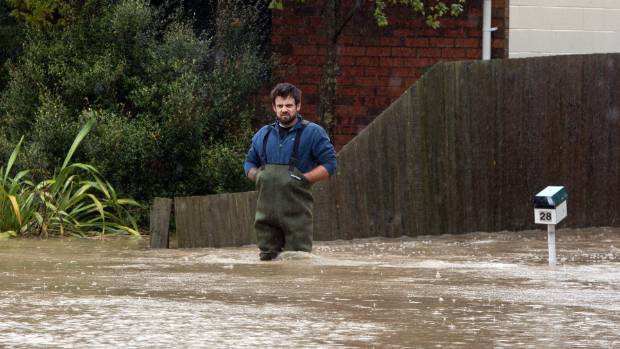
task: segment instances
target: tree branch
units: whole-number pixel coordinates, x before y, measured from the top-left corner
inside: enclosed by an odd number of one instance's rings
[[[337,28],[333,38],[331,38],[335,43],[342,31],[346,26],[352,18],[360,9],[364,1],[365,0],[356,0],[354,5],[353,6],[349,11],[344,18],[342,22]]]

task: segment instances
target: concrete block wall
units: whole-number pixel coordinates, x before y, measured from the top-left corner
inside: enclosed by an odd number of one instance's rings
[[[620,0],[510,0],[509,57],[513,58],[565,54],[602,53],[620,52]]]

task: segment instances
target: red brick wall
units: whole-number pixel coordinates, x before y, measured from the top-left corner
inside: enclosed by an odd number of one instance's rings
[[[440,61],[475,59],[481,59],[482,0],[467,0],[465,11],[460,17],[443,20],[439,31],[428,28],[421,17],[413,17],[407,8],[388,8],[389,27],[380,28],[376,25],[371,6],[357,14],[346,27],[338,41],[338,64],[340,68],[337,91],[335,144],[339,149],[357,134],[419,78],[427,67]],[[326,49],[325,25],[321,13],[322,0],[306,0],[303,5],[288,3],[284,11],[272,11],[272,51],[278,55],[283,66],[282,70],[277,72],[279,81],[288,81],[298,86],[303,92],[301,114],[313,121],[318,121],[319,85],[326,59],[325,55]],[[508,0],[493,0],[493,25],[499,29],[492,34],[492,58],[507,58],[508,44],[507,40]]]

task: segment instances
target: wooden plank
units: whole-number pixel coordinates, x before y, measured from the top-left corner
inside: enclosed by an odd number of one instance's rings
[[[619,76],[611,76],[607,55],[593,55],[587,57],[584,69],[584,76],[586,80],[586,93],[584,99],[587,121],[591,130],[590,149],[587,166],[589,170],[586,175],[590,185],[583,204],[578,206],[572,206],[580,212],[587,212],[587,220],[583,219],[585,224],[591,221],[603,224],[607,221],[607,210],[610,200],[615,199],[609,197],[609,178],[612,167],[610,162],[618,160],[611,159],[609,150],[612,145],[609,129],[619,127],[611,122],[609,117],[612,93],[610,90],[613,86],[611,79],[617,79]]]
[[[399,106],[404,101],[399,99],[386,110],[382,125],[381,138],[379,142],[383,147],[383,165],[378,168],[385,173],[378,175],[383,178],[382,185],[382,195],[381,195],[383,207],[382,216],[383,227],[381,236],[392,237],[397,237],[403,234],[400,232],[401,222],[401,213],[398,198],[402,164],[399,160],[399,142],[394,141],[398,139],[400,119]],[[369,237],[374,236],[369,234]]]
[[[408,146],[412,167],[411,171],[408,171],[412,179],[411,192],[412,211],[415,218],[415,235],[425,235],[430,234],[430,204],[428,201],[430,197],[429,190],[428,153],[427,139],[428,117],[423,98],[427,79],[425,74],[416,84],[416,88],[410,99],[410,103],[412,112],[412,122],[411,126],[412,132]]]
[[[346,205],[347,205],[346,197],[347,185],[345,173],[347,173],[347,159],[350,153],[350,147],[345,146],[338,155],[338,165],[337,176],[333,179],[335,182],[335,190],[332,194],[334,198],[335,204],[337,224],[337,230],[332,233],[331,235],[334,240],[341,239],[345,236],[344,216],[343,211],[347,209]]]
[[[611,79],[610,83],[609,98],[610,103],[608,107],[606,116],[609,122],[608,135],[610,142],[608,149],[611,162],[609,171],[608,192],[608,201],[606,218],[607,217],[605,225],[616,226],[620,225],[620,77],[620,55],[607,55],[607,59],[608,75]]]
[[[490,179],[488,191],[488,210],[489,218],[486,230],[491,231],[502,230],[498,229],[502,208],[502,203],[503,199],[502,192],[504,185],[502,181],[501,170],[498,170],[498,164],[501,160],[501,142],[503,135],[503,130],[499,105],[501,103],[500,96],[502,93],[502,87],[501,82],[502,76],[501,61],[489,61],[490,69],[488,97],[487,113],[488,117],[487,121],[490,126],[489,133],[491,133],[493,138],[492,146],[489,153],[489,157],[486,166],[486,171]]]
[[[247,223],[247,216],[246,212],[247,204],[247,200],[244,200],[244,195],[239,193],[235,193],[230,195],[233,202],[233,215],[236,217],[235,222],[235,246],[240,246],[248,244],[250,242],[246,233]]]
[[[437,65],[428,73],[425,82],[425,88],[423,89],[424,109],[427,117],[424,129],[425,135],[424,137],[427,151],[426,156],[426,184],[425,201],[428,208],[429,216],[428,234],[438,235],[444,233],[445,214],[444,205],[444,198],[440,188],[442,180],[441,175],[442,160],[441,147],[442,135],[444,127],[443,122],[443,65]]]
[[[356,146],[357,159],[363,160],[356,163],[354,172],[348,176],[352,185],[351,190],[355,191],[355,196],[357,216],[354,219],[354,224],[351,228],[351,233],[347,238],[353,238],[357,235],[360,237],[377,236],[384,235],[380,227],[377,208],[375,204],[376,199],[368,199],[371,198],[376,198],[374,192],[378,188],[373,186],[378,175],[379,167],[373,154],[371,154],[370,149],[382,149],[382,144],[378,143],[375,137],[375,131],[381,121],[375,121],[359,140],[357,148]],[[355,234],[354,231],[360,231],[360,234]]]
[[[186,207],[184,213],[186,215],[185,219],[186,223],[186,248],[193,248],[197,247],[196,242],[196,237],[200,229],[199,220],[198,220],[200,216],[196,214],[195,205],[195,197],[187,197],[185,201],[186,203]]]
[[[333,182],[333,178],[328,181],[314,184],[313,187],[314,209],[313,214],[313,239],[321,241],[331,240],[332,223],[333,205],[334,199],[328,194],[331,192],[330,187],[330,183]]]
[[[210,204],[212,200],[212,196],[204,196],[199,198],[198,203],[198,213],[200,221],[201,242],[199,244],[197,243],[196,247],[213,247],[215,239],[214,234],[212,227],[213,221],[213,217],[209,214],[209,210]]]
[[[492,207],[497,201],[493,199],[492,186],[493,177],[492,168],[495,135],[494,104],[492,93],[493,81],[491,62],[486,61],[479,64],[470,64],[466,78],[469,84],[468,93],[468,98],[470,102],[469,113],[469,124],[467,132],[471,133],[471,157],[468,165],[472,170],[471,178],[472,182],[467,195],[470,199],[468,204],[472,206],[471,212],[475,217],[467,228],[468,231],[489,231],[493,224]]]
[[[233,246],[240,246],[248,244],[248,241],[245,239],[243,229],[245,218],[242,216],[245,211],[241,206],[241,202],[237,193],[230,193],[231,207],[232,212],[231,217],[233,218],[232,225],[234,229],[232,236],[232,240]]]
[[[592,220],[587,209],[587,205],[590,195],[592,178],[591,157],[594,150],[592,147],[594,136],[592,124],[595,106],[591,104],[596,101],[596,93],[591,92],[596,89],[597,82],[592,76],[588,75],[597,67],[592,67],[592,62],[589,57],[584,57],[581,71],[582,91],[576,102],[580,107],[580,114],[575,114],[571,122],[572,127],[570,135],[571,137],[570,151],[571,157],[570,161],[573,165],[574,180],[567,188],[570,200],[568,204],[569,219],[577,226],[587,226]]]
[[[185,197],[177,197],[174,199],[175,221],[176,230],[177,244],[178,248],[183,248],[187,247],[188,242],[187,219],[186,209],[187,205]]]
[[[218,233],[222,235],[222,245],[220,246],[226,247],[235,246],[235,225],[236,217],[233,217],[235,213],[232,206],[231,194],[221,194],[217,196],[221,199],[219,206],[222,212],[220,217],[222,223],[220,224]]]
[[[347,186],[345,173],[347,173],[347,159],[351,151],[351,143],[350,143],[340,151],[338,155],[338,163],[337,174],[330,180],[335,182],[333,186],[334,190],[331,194],[335,209],[336,229],[328,235],[332,240],[342,239],[345,235],[346,226],[344,226],[345,221],[343,212],[349,208],[345,207],[347,202],[346,198]]]
[[[415,158],[413,152],[414,147],[413,126],[414,112],[412,99],[416,89],[417,83],[410,87],[401,98],[403,100],[402,107],[402,116],[400,122],[400,126],[402,130],[402,138],[401,142],[403,149],[402,159],[403,173],[401,192],[402,235],[414,236],[419,235],[419,227],[417,223],[417,214],[414,209],[414,186],[415,180],[413,170],[415,162]]]
[[[168,198],[158,198],[160,197],[154,199],[154,201],[150,211],[150,248],[169,248],[169,234],[170,218],[172,207],[172,200]]]
[[[213,195],[209,197],[209,201],[207,209],[207,215],[210,221],[210,228],[212,231],[213,236],[212,247],[221,247],[225,246],[225,241],[222,232],[222,226],[226,225],[221,221],[227,213],[221,203],[221,195]]]
[[[474,187],[473,180],[472,154],[473,150],[472,138],[470,105],[476,101],[470,100],[469,91],[471,87],[469,80],[470,76],[468,72],[472,63],[466,62],[458,62],[455,68],[455,105],[454,109],[457,116],[454,127],[458,130],[455,136],[455,152],[457,175],[456,181],[458,189],[455,194],[456,200],[462,209],[454,213],[457,217],[457,228],[462,232],[472,231],[476,224],[475,204],[472,189]]]
[[[546,154],[549,150],[545,148],[545,137],[549,136],[549,123],[546,110],[547,100],[547,91],[545,79],[546,71],[549,67],[545,64],[546,58],[535,58],[525,60],[524,87],[522,116],[525,122],[521,129],[521,146],[518,150],[518,155],[523,163],[525,171],[521,172],[525,183],[524,189],[516,194],[515,201],[517,216],[528,217],[525,227],[533,227],[532,219],[532,199],[534,195],[545,187],[552,184],[544,177]]]
[[[501,198],[512,198],[508,200],[504,199],[498,203],[501,205],[500,216],[496,220],[496,227],[513,230],[527,228],[531,223],[531,215],[524,215],[521,208],[523,204],[515,200],[520,194],[527,191],[527,184],[523,179],[528,165],[526,156],[523,152],[523,148],[527,146],[524,140],[524,134],[529,131],[525,128],[527,116],[524,107],[525,77],[526,60],[509,60],[502,63],[496,78],[499,90],[497,94],[498,104],[497,109],[498,121],[498,131],[496,165],[496,170],[500,191],[496,194]],[[531,210],[531,205],[527,208]]]
[[[452,234],[458,233],[461,231],[457,224],[461,218],[456,214],[461,208],[457,200],[457,171],[455,151],[456,151],[456,116],[455,96],[457,92],[456,83],[456,63],[452,63],[443,65],[442,83],[443,87],[442,99],[440,102],[443,107],[442,116],[444,128],[442,135],[442,179],[440,184],[443,195],[445,201],[444,205],[445,215],[444,232]]]
[[[254,229],[254,223],[256,208],[258,193],[255,191],[249,193],[246,197],[247,210],[246,211],[247,216],[246,221],[247,228],[246,229],[248,236],[248,240],[250,244],[256,244],[257,241],[256,236]]]
[[[406,181],[406,172],[405,168],[407,159],[406,146],[404,141],[405,135],[405,128],[403,124],[407,122],[406,114],[409,109],[408,106],[409,100],[406,95],[400,97],[390,108],[395,115],[394,120],[396,127],[391,127],[388,136],[392,145],[389,149],[391,162],[392,160],[396,167],[395,172],[395,176],[392,181],[392,188],[393,196],[392,200],[393,214],[390,230],[387,236],[395,237],[399,237],[405,234],[404,218],[406,206],[405,199],[405,191],[407,190]]]
[[[575,159],[579,162],[588,161],[587,155],[579,157],[581,144],[574,141],[580,138],[578,134],[583,132],[583,127],[589,127],[583,120],[584,115],[582,98],[583,94],[583,56],[558,56],[554,60],[553,74],[557,82],[553,83],[553,98],[557,99],[556,103],[550,108],[558,120],[556,126],[558,132],[554,136],[557,161],[554,165],[558,172],[558,179],[554,183],[565,186],[569,196],[569,214],[566,220],[561,223],[567,225],[572,225],[588,216],[579,217],[579,211],[574,210],[576,203],[579,207],[579,202],[584,202],[583,196],[586,192],[579,193],[578,189],[581,185],[580,169],[575,168]]]
[[[365,138],[358,148],[359,159],[366,159],[364,162],[372,165],[367,168],[363,167],[356,169],[356,173],[363,173],[365,182],[352,190],[367,190],[366,195],[371,199],[367,204],[365,208],[366,224],[369,229],[362,229],[363,233],[359,236],[365,238],[372,236],[370,234],[377,234],[374,236],[385,236],[386,225],[385,224],[385,203],[384,184],[390,175],[385,168],[385,152],[384,134],[387,123],[384,122],[388,114],[384,112],[381,117],[374,121]]]
[[[360,172],[356,172],[360,169],[359,163],[354,159],[360,159],[360,162],[366,162],[364,158],[359,158],[359,151],[360,143],[356,142],[347,149],[349,156],[341,162],[343,176],[341,176],[343,186],[341,189],[342,201],[343,205],[340,206],[340,213],[342,217],[341,222],[341,229],[339,238],[344,239],[352,239],[355,233],[363,237],[365,234],[364,230],[358,232],[358,228],[355,218],[362,207],[359,206],[359,202],[356,200],[357,196],[357,184],[361,179]]]
[[[505,182],[506,175],[502,169],[505,163],[504,151],[505,147],[505,124],[506,110],[504,107],[509,93],[504,84],[505,72],[503,61],[495,61],[490,63],[492,64],[494,89],[493,90],[493,98],[495,102],[493,110],[494,114],[494,121],[495,135],[493,157],[490,165],[493,178],[493,184],[492,191],[496,200],[505,197],[505,192],[509,190]],[[497,228],[502,226],[502,221],[506,206],[503,201],[494,201],[492,210],[493,220],[493,224],[490,230],[500,230]]]

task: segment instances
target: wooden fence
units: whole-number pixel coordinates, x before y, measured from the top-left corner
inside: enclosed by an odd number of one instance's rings
[[[338,153],[338,173],[327,182],[315,185],[315,240],[330,240],[382,236],[391,237],[479,231],[518,230],[534,227],[532,196],[548,185],[564,185],[569,193],[567,218],[562,226],[618,226],[620,222],[620,53],[503,60],[444,63],[435,66]],[[179,247],[232,246],[251,243],[255,240],[252,230],[256,192],[175,199],[176,230]]]

